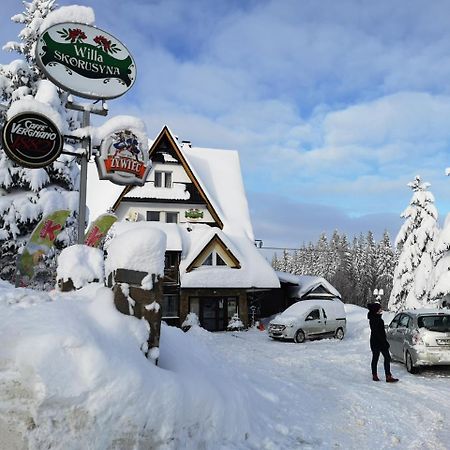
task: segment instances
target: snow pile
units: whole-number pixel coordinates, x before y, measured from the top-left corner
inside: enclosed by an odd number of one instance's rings
[[[102,140],[117,132],[124,130],[128,130],[135,134],[139,142],[144,143],[148,142],[148,140],[145,123],[141,119],[127,115],[119,115],[107,120],[105,123],[98,127],[92,127],[80,128],[72,132],[73,135],[81,138],[90,137],[92,141],[92,146],[98,146],[101,144]]]
[[[95,283],[75,292],[46,294],[26,289],[15,289],[4,281],[0,283],[0,422],[0,431],[4,448],[14,448],[75,450],[80,448],[161,449],[220,449],[245,448],[245,439],[256,434],[250,425],[256,398],[248,391],[249,385],[233,367],[214,354],[195,332],[185,334],[179,329],[163,326],[161,334],[161,350],[158,367],[148,361],[140,349],[148,335],[144,321],[120,313],[115,309],[111,291]],[[211,335],[203,329],[202,340]]]
[[[148,275],[144,277],[141,283],[143,289],[151,290],[153,286],[152,279],[152,274],[164,276],[164,260],[166,248],[166,234],[158,229],[152,229],[141,227],[137,224],[133,224],[136,226],[129,230],[114,237],[109,244],[107,248],[108,255],[105,266],[106,276],[118,269],[125,269],[143,272],[147,272]]]
[[[84,6],[74,5],[68,6],[63,6],[49,13],[45,19],[41,23],[39,28],[39,32],[42,33],[47,29],[56,24],[69,22],[89,25],[93,25],[95,21],[95,14],[92,8]]]
[[[104,277],[104,267],[103,252],[99,249],[83,245],[74,245],[64,249],[58,257],[57,280],[61,280],[65,282],[71,279],[75,288],[78,289],[95,280],[102,282]]]

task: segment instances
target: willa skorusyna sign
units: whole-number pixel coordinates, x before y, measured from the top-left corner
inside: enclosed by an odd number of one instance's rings
[[[60,87],[82,97],[94,99],[110,99],[120,96],[130,89],[135,80],[136,74],[136,69],[134,61],[131,55],[122,43],[106,32],[92,26],[74,23],[64,23],[54,25],[44,31],[37,42],[36,51],[36,59],[38,64],[51,81]]]

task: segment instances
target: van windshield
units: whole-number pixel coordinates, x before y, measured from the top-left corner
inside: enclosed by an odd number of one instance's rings
[[[426,316],[426,315],[418,317],[418,324],[419,328],[425,328],[431,331],[446,332],[450,332],[450,315],[444,314],[440,315],[432,315]]]

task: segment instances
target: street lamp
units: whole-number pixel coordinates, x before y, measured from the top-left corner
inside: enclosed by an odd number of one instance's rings
[[[381,301],[381,297],[385,294],[384,293],[383,289],[376,289],[378,288],[374,289],[373,294],[376,298],[376,301],[379,302]]]

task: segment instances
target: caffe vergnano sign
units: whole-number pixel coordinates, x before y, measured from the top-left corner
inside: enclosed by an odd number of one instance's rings
[[[136,71],[134,60],[124,45],[110,34],[92,26],[74,23],[55,24],[43,32],[38,40],[36,48],[36,59],[38,64],[50,80],[61,88],[79,96],[92,99],[111,99],[122,95],[129,90],[135,81]]]
[[[30,168],[42,168],[52,163],[61,153],[63,145],[63,139],[58,129],[54,123],[44,115],[33,112],[25,112],[16,115],[9,120],[4,126],[2,136],[3,148],[7,156],[22,166]]]

